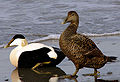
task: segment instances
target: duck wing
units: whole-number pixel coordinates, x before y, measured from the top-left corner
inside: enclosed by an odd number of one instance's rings
[[[74,46],[74,47],[78,47],[79,50],[77,51],[82,55],[90,58],[98,56],[98,57],[103,56],[104,56],[100,50],[98,48],[94,42],[86,36],[81,34],[76,34],[71,37],[72,43]]]

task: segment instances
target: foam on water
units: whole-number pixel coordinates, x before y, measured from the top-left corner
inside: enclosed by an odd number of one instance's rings
[[[48,35],[48,36],[37,39],[33,40],[30,41],[30,40],[27,42],[31,43],[44,41],[49,40],[58,40],[60,36],[60,34],[52,34]],[[120,32],[115,32],[111,33],[107,33],[99,34],[85,33],[82,33],[85,35],[91,37],[98,37],[111,36],[115,36],[120,35]],[[6,45],[5,44],[1,44],[3,45],[0,45],[0,48],[2,48]]]
[[[29,41],[28,40],[29,43],[42,41],[48,40],[52,40],[59,39],[60,35],[61,34],[52,34],[50,35],[46,36],[48,37],[42,37],[42,38]]]
[[[108,33],[98,34],[86,33],[82,33],[85,35],[91,37],[96,37],[109,36],[115,36],[120,35],[120,32],[114,32],[112,33]]]

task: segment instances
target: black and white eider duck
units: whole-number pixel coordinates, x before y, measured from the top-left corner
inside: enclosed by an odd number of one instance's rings
[[[39,43],[34,43],[28,44],[28,43],[24,36],[20,34],[16,34],[11,40],[5,47],[5,48],[13,46],[18,46],[12,50],[10,54],[10,60],[11,64],[15,66],[15,67],[22,68],[30,68],[34,67],[35,68],[40,65],[45,66],[55,66],[61,62],[65,57],[65,56],[62,51],[58,48],[52,47]]]
[[[71,23],[70,24],[64,31],[61,35],[59,40],[59,44],[61,49],[66,56],[73,62],[76,68],[76,71],[69,77],[76,75],[80,68],[86,67],[90,68],[94,68],[94,74],[89,74],[92,75],[96,75],[97,73],[97,69],[101,68],[102,67],[108,62],[116,59],[116,57],[109,57],[104,55],[99,49],[93,41],[86,36],[82,34],[78,34],[77,31],[77,30],[79,23],[79,18],[78,14],[74,11],[70,11],[67,16],[63,23],[63,24],[67,23]]]

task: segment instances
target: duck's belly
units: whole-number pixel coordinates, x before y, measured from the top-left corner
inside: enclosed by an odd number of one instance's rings
[[[80,50],[80,47],[77,45],[73,44],[72,40],[67,41],[63,40],[65,41],[60,41],[60,47],[64,54],[75,64],[79,64],[83,66],[85,63],[85,59],[83,58],[85,58],[81,53],[79,50]]]

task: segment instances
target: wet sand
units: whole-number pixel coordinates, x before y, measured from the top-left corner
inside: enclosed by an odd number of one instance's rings
[[[75,67],[74,67],[73,63],[66,58],[56,67],[50,68],[39,68],[34,71],[33,71],[30,69],[17,69],[13,66],[10,63],[9,58],[9,54],[12,49],[13,48],[6,48],[8,49],[0,48],[0,82],[21,82],[21,79],[24,82],[59,82],[76,82],[74,81],[83,82],[95,82],[95,78],[92,76],[83,76],[83,74],[93,73],[94,70],[89,68],[84,68],[80,69],[77,75],[78,75],[78,78],[76,80],[70,79],[59,79],[52,76],[59,76],[67,74],[71,74],[75,71]],[[120,47],[120,36],[110,36],[108,37],[91,37],[91,38],[97,45],[104,54],[108,56],[114,56],[118,57],[116,62],[111,63],[107,63],[104,67],[98,70],[99,72],[100,70],[100,77],[97,78],[97,82],[102,82],[106,81],[113,82],[119,82],[120,80]],[[59,45],[58,40],[46,40],[48,41],[40,42],[46,44],[52,46],[50,45],[54,46],[59,47]],[[59,81],[56,81],[57,80]]]

